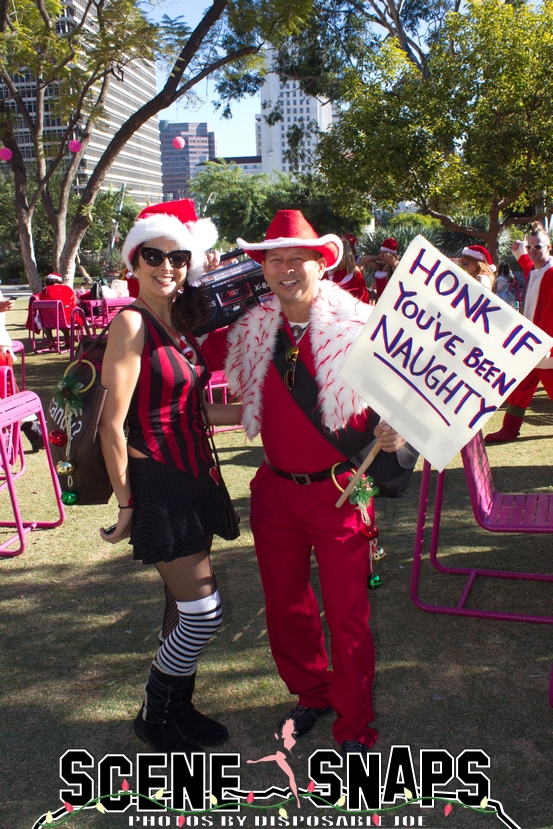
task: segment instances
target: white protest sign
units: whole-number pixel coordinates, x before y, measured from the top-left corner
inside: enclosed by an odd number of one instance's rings
[[[505,398],[553,346],[553,339],[462,270],[420,235],[409,246],[361,334],[351,350],[340,372],[340,377],[429,461],[440,471],[485,423]]]

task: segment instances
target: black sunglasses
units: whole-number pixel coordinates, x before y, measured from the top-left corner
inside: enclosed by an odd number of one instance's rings
[[[541,244],[536,244],[532,245],[527,243],[526,242],[527,250],[535,250],[539,251],[546,246]]]
[[[290,367],[285,373],[284,380],[286,387],[290,390],[293,388],[295,379],[295,372],[299,351],[299,346],[292,346],[286,351],[285,358]]]
[[[180,269],[188,265],[191,260],[191,252],[186,250],[176,250],[165,253],[153,247],[141,247],[140,252],[143,259],[146,264],[151,267],[159,267],[167,257],[172,268]]]

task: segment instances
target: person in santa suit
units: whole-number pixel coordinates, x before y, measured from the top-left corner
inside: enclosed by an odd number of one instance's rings
[[[363,273],[356,263],[355,250],[355,245],[357,242],[357,238],[351,234],[342,235],[343,253],[341,260],[336,267],[328,272],[328,277],[332,282],[350,293],[356,298],[365,303],[369,304],[369,292],[364,278]]]
[[[76,295],[73,290],[69,285],[63,283],[62,277],[58,273],[52,272],[47,275],[45,279],[45,286],[36,298],[33,294],[29,303],[28,315],[26,325],[26,329],[33,330],[34,324],[34,315],[32,305],[34,299],[45,300],[58,300],[62,302],[64,319],[60,321],[60,329],[63,333],[65,346],[70,347],[69,334],[71,323],[71,313],[77,302]],[[53,348],[54,343],[54,337],[52,329],[45,329],[45,333]]]
[[[459,262],[460,264],[467,272],[471,276],[488,290],[493,291],[496,283],[495,271],[496,269],[489,252],[483,245],[472,245],[463,248]]]
[[[389,237],[382,242],[380,249],[380,254],[374,255],[365,255],[358,260],[358,266],[365,267],[374,268],[375,288],[377,296],[377,300],[382,294],[392,274],[398,265],[400,260],[398,253],[398,244],[395,238]]]
[[[541,225],[536,223],[526,241],[513,243],[512,250],[523,271],[527,283],[523,310],[524,316],[532,321],[547,334],[553,337],[553,262],[550,238]],[[485,442],[489,444],[512,441],[519,436],[525,413],[540,382],[553,400],[553,362],[550,357],[545,360],[552,364],[550,368],[540,367],[534,368],[521,382],[508,397],[506,411],[501,429],[485,436]]]
[[[322,277],[342,257],[342,241],[333,233],[320,237],[299,210],[281,210],[276,214],[262,242],[254,244],[238,239],[237,244],[262,267],[264,277],[276,297],[250,310],[226,331],[212,332],[202,344],[202,351],[214,366],[223,338],[227,349],[225,369],[230,390],[242,400],[242,424],[251,439],[260,432],[267,457],[251,482],[251,525],[265,595],[267,627],[275,664],[290,693],[299,696],[298,704],[282,721],[292,718],[298,738],[309,732],[321,716],[336,712],[333,733],[344,754],[355,752],[365,755],[377,740],[377,732],[370,724],[374,717],[372,697],[375,657],[370,629],[367,581],[370,570],[370,550],[361,513],[349,500],[339,509],[335,505],[355,466],[323,433],[336,437],[343,429],[367,445],[374,436],[384,452],[396,452],[405,442],[389,425],[380,421],[368,435],[370,409],[339,377],[340,368],[373,309]],[[312,547],[317,560],[323,604],[331,640],[332,671],[325,646],[320,610],[310,582]],[[307,398],[306,407],[320,413],[320,430],[297,400]]]

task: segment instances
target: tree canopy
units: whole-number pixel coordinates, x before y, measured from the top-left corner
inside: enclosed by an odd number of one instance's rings
[[[553,102],[547,81],[553,58],[553,4],[548,0],[537,8],[491,0],[469,2],[463,12],[449,12],[425,54],[424,67],[411,59],[396,37],[387,39],[362,67],[352,66],[345,72],[340,91],[345,106],[338,124],[320,141],[320,163],[337,198],[352,187],[371,196],[376,204],[392,206],[405,199],[415,202],[424,213],[439,219],[446,228],[484,239],[496,259],[499,236],[504,228],[525,223],[550,211],[553,203]],[[488,230],[466,226],[457,216],[483,214],[488,215]]]
[[[236,236],[255,241],[262,239],[272,218],[279,209],[300,209],[321,235],[328,232],[341,234],[349,231],[358,234],[370,218],[364,199],[360,198],[357,202],[348,201],[342,208],[332,203],[328,197],[326,184],[321,177],[310,174],[294,176],[280,173],[274,182],[269,176],[245,174],[238,166],[221,163],[207,163],[206,169],[192,179],[190,188],[197,207],[203,215],[211,216],[219,230],[220,237],[230,248],[235,247]]]
[[[228,115],[233,100],[260,89],[266,68],[260,49],[269,41],[278,44],[287,36],[297,34],[312,11],[312,0],[213,0],[193,30],[180,18],[174,21],[166,17],[159,26],[148,20],[138,0],[88,0],[81,17],[69,19],[60,0],[0,0],[0,74],[9,94],[0,100],[0,141],[13,153],[10,163],[14,176],[20,240],[26,272],[33,289],[39,286],[32,225],[36,205],[41,201],[54,231],[52,266],[70,279],[81,238],[94,217],[94,204],[107,172],[126,142],[147,120],[183,96],[193,93],[195,85],[211,75],[224,113]],[[104,106],[112,77],[123,77],[126,65],[135,60],[153,60],[165,58],[169,77],[161,90],[117,128],[82,192],[77,209],[69,227],[67,220],[70,191],[83,153],[91,139],[92,130],[104,128],[110,117]],[[16,139],[16,128],[22,126],[28,131],[36,164],[29,168]],[[28,98],[20,94],[14,79],[23,77],[35,94]],[[72,155],[67,148],[77,128],[82,149]],[[49,184],[56,173],[63,180],[56,195]],[[46,126],[57,126],[55,134],[48,131]]]

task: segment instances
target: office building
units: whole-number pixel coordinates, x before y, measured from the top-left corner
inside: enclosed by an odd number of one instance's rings
[[[157,93],[155,64],[143,61],[133,61],[123,68],[119,77],[111,77],[104,108],[104,116],[97,126],[81,159],[75,183],[77,191],[82,191],[97,163],[113,136],[124,122]],[[154,116],[138,129],[128,141],[110,168],[102,187],[118,189],[124,184],[127,192],[142,206],[162,200],[161,161],[159,142],[158,117]],[[46,93],[44,123],[44,141],[47,146],[50,137],[53,142],[57,142],[62,134],[64,126],[60,120],[50,115],[55,94],[55,83]],[[80,20],[85,6],[82,0],[65,0],[58,23],[58,30],[68,31]],[[28,74],[13,77],[18,90],[30,112],[36,111],[35,100],[36,81]],[[17,115],[16,139],[24,158],[29,161],[34,161],[34,148],[29,130],[25,128],[22,117]],[[16,107],[6,86],[0,82],[0,95],[8,101],[8,106],[15,112]],[[78,127],[70,138],[81,138]]]
[[[294,171],[285,155],[288,148],[287,130],[294,125],[307,126],[314,121],[320,131],[325,131],[332,125],[334,116],[332,104],[304,94],[297,81],[281,81],[278,74],[269,71],[261,91],[261,102],[266,101],[269,105],[268,112],[275,108],[278,103],[284,119],[272,125],[267,124],[264,115],[256,115],[256,140],[259,153],[262,157],[262,172],[272,174],[276,171],[290,172]],[[315,150],[317,143],[317,135],[307,135],[305,139],[305,147],[308,156]],[[309,172],[312,168],[309,159],[300,164],[299,172]]]
[[[190,197],[189,182],[195,173],[195,168],[199,164],[216,157],[216,148],[215,133],[209,130],[207,123],[174,123],[163,120],[159,123],[163,184],[163,200],[174,200]],[[177,148],[173,143],[177,138]]]

